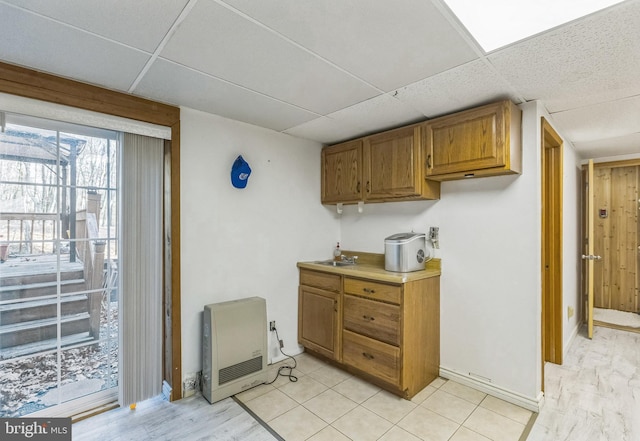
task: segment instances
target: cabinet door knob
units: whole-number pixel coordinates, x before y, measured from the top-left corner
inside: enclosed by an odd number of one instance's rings
[[[360,193],[361,185],[361,184],[358,180],[356,189],[357,193]]]
[[[363,291],[367,293],[371,293],[371,294],[375,293],[375,290],[373,289],[367,288],[363,288]]]
[[[430,153],[427,157],[427,168],[431,168],[431,155]]]
[[[363,315],[363,319],[370,321],[374,321],[375,319],[374,317],[366,315]]]
[[[363,352],[362,355],[369,360],[373,360],[374,358],[374,356],[365,352]]]
[[[366,185],[366,189],[367,193],[370,193],[370,181],[367,181]]]

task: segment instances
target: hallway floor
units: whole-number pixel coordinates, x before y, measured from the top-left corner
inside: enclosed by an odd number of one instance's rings
[[[576,336],[561,366],[549,363],[545,367],[546,398],[545,404],[538,416],[527,441],[633,441],[640,440],[640,334],[595,326],[593,340],[587,339],[585,329]]]

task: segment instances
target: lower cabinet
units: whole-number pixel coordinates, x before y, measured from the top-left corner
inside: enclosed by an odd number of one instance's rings
[[[299,342],[310,352],[338,362],[339,366],[407,399],[411,398],[439,375],[439,277],[431,277],[397,284],[301,269],[299,293]]]
[[[340,310],[341,296],[339,291],[340,283],[340,276],[315,272],[309,272],[301,269],[301,282],[314,284],[315,286],[299,285],[299,292],[298,307],[299,311],[298,330],[298,340],[301,345],[330,359],[335,360],[340,360]]]
[[[351,366],[361,371],[374,376],[394,386],[400,386],[400,348],[356,333],[345,330],[343,336],[343,363]]]

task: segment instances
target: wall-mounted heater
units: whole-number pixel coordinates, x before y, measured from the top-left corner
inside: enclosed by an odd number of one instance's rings
[[[202,393],[207,400],[212,403],[263,383],[267,380],[267,334],[266,301],[258,296],[238,300],[206,305],[204,309],[203,332],[203,377]]]

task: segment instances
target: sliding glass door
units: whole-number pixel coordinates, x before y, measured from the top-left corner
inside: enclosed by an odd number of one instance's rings
[[[44,414],[52,416],[72,414],[117,399],[118,373],[118,318],[119,310],[118,273],[118,181],[120,138],[117,132],[7,114],[0,135],[0,349],[0,417]]]

